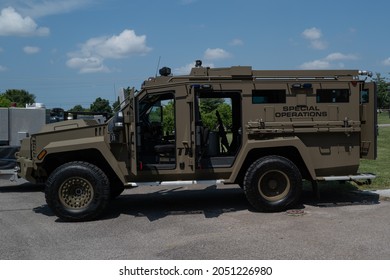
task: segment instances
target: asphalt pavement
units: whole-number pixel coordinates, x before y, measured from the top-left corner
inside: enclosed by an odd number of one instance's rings
[[[259,213],[250,208],[241,189],[237,186],[207,186],[145,187],[128,189],[118,198],[112,201],[105,214],[100,220],[81,223],[65,223],[58,219],[46,205],[42,185],[33,185],[22,181],[11,183],[0,180],[0,259],[7,260],[92,259],[169,260],[221,259],[246,260],[273,259],[277,260],[294,259],[302,260],[355,259],[366,260],[379,259],[386,260],[390,259],[390,190],[370,191],[360,191],[356,188],[345,191],[328,191],[325,186],[320,186],[321,199],[316,199],[310,189],[304,190],[301,204],[296,208],[288,211],[276,213]]]

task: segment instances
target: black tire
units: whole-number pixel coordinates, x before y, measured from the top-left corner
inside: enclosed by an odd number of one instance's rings
[[[294,163],[286,158],[279,156],[266,156],[255,161],[248,169],[244,178],[243,185],[245,194],[250,204],[258,211],[273,212],[283,211],[293,206],[299,201],[302,191],[302,177],[299,170]]]
[[[45,196],[47,204],[56,215],[63,220],[68,221],[83,221],[96,219],[105,209],[108,203],[110,196],[110,187],[108,178],[102,170],[94,165],[84,162],[69,162],[57,168],[49,177],[46,183]]]

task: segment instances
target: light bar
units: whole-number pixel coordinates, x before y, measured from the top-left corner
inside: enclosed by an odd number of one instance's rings
[[[374,74],[370,71],[360,70],[358,72],[359,75],[372,77],[373,75]]]

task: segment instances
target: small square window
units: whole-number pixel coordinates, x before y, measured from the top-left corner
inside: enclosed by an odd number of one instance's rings
[[[264,104],[281,103],[285,103],[286,101],[286,90],[281,90],[277,89],[275,90],[271,89],[273,90],[253,90],[252,93],[252,104]]]
[[[362,90],[360,93],[360,98],[361,100],[360,99],[361,104],[369,103],[369,91],[367,90]]]
[[[349,102],[349,96],[350,94],[349,89],[317,89],[317,103],[345,103]]]

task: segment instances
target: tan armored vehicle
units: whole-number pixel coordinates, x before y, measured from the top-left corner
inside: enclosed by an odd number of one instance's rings
[[[75,221],[95,219],[104,211],[111,198],[118,196],[127,187],[161,184],[178,185],[203,183],[208,184],[239,184],[244,190],[249,203],[258,211],[281,211],[292,207],[300,198],[303,180],[315,182],[326,180],[369,180],[376,176],[368,174],[357,174],[360,158],[375,159],[377,127],[376,120],[376,92],[374,83],[365,82],[369,73],[357,70],[279,71],[254,70],[250,67],[210,68],[202,67],[199,60],[188,76],[172,76],[168,67],[161,68],[159,77],[150,78],[143,83],[140,91],[131,90],[118,113],[104,124],[85,120],[72,120],[46,125],[42,131],[23,140],[17,159],[19,170],[18,175],[32,182],[46,182],[46,202],[55,214],[65,220]]]

